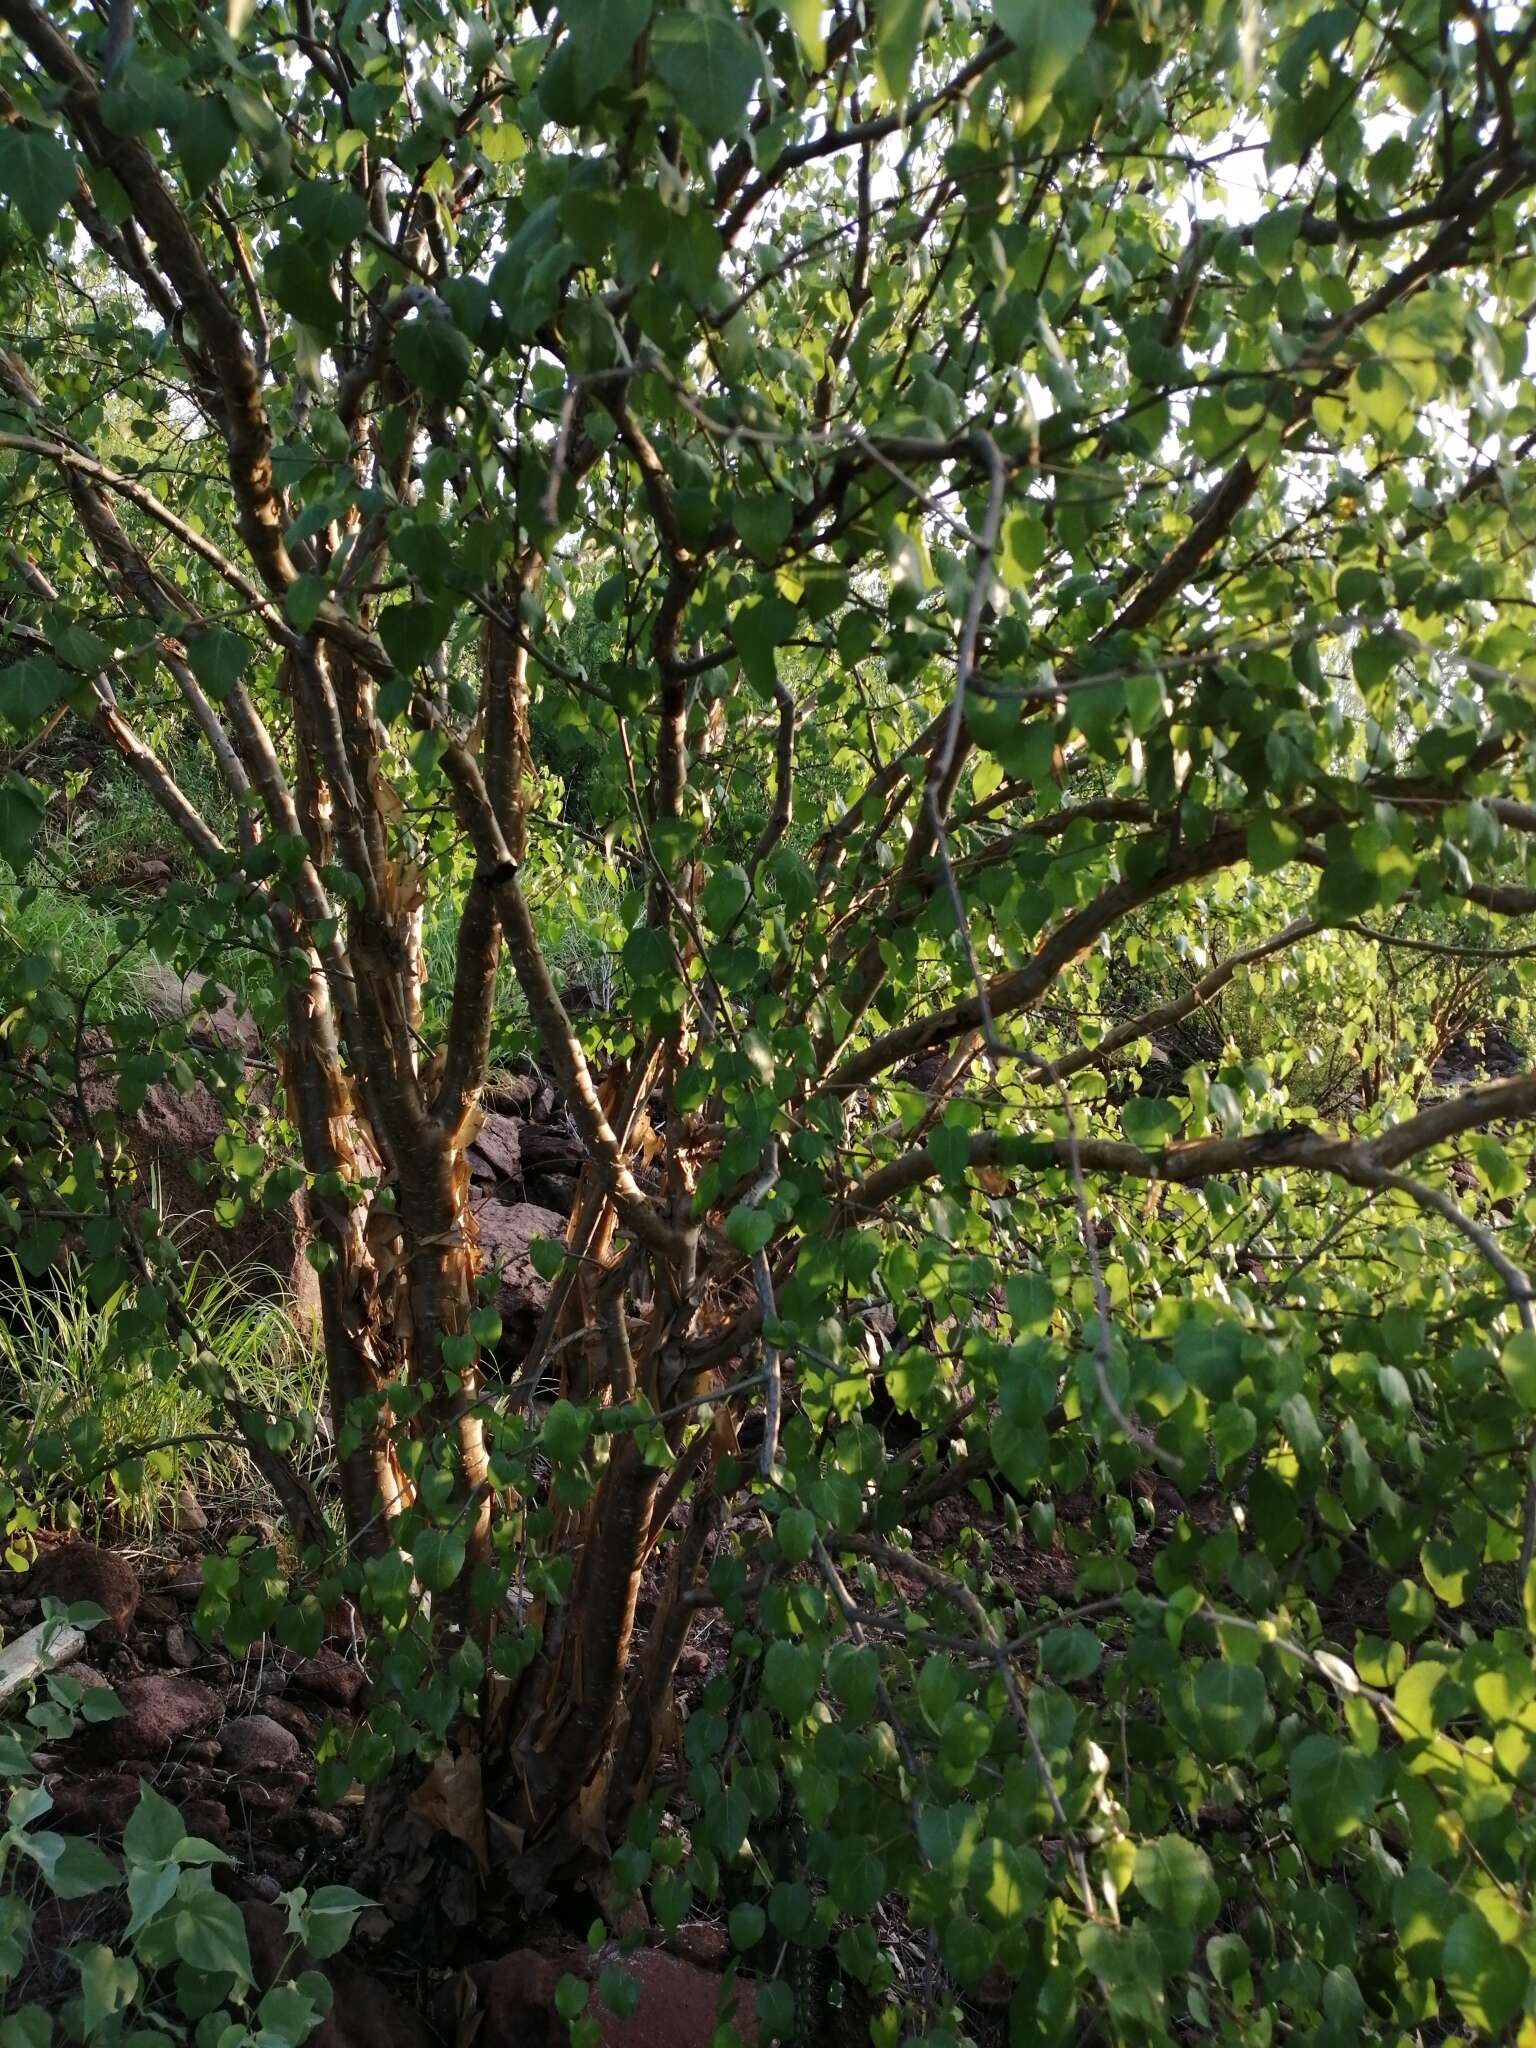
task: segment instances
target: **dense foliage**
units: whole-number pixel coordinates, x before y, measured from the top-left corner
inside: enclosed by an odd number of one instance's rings
[[[840,0],[739,13],[720,0],[399,0],[381,7],[0,0],[3,854],[18,876],[3,959],[4,1224],[29,1275],[83,1255],[124,1369],[190,1381],[236,1426],[290,1521],[283,1543],[207,1560],[202,1626],[303,1647],[345,1593],[364,1617],[376,1705],[331,1785],[444,1782],[487,1928],[606,1866],[608,1911],[724,1909],[774,2026],[814,2039],[835,1995],[885,2044],[961,2040],[1002,1984],[1012,2042],[1506,2039],[1536,2005],[1530,1886],[1536,1770],[1531,1115],[1523,919],[1536,910],[1530,643],[1536,22],[1515,8],[1202,0]],[[248,1402],[206,1340],[175,1249],[119,1146],[119,1117],[155,1082],[208,1080],[228,1106],[220,1215],[306,1201],[332,1413],[318,1478],[313,1414]],[[535,1248],[554,1289],[530,1347],[508,1352],[467,1202],[465,1161],[489,1074],[533,1058],[556,1085],[585,1155],[565,1244]],[[25,936],[53,872],[72,721],[155,803],[178,850],[149,893],[111,892],[99,970]],[[146,951],[248,1000],[285,1084],[264,1094],[238,1047],[152,1016],[109,971]],[[683,1724],[670,1705],[677,1662],[703,1614],[724,1614],[729,1655]],[[89,1432],[27,1436],[29,1473],[142,1460]],[[577,932],[584,987],[550,952]],[[18,1554],[37,1499],[9,1499]]]

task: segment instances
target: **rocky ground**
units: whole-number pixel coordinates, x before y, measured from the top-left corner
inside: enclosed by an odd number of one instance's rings
[[[331,2014],[313,2040],[317,2048],[541,2048],[570,2038],[553,2007],[555,1987],[567,1973],[593,1980],[621,1955],[618,1945],[594,1951],[555,1921],[527,1929],[524,1942],[508,1953],[440,1968],[413,1951],[408,1930],[413,1892],[442,1873],[402,1868],[398,1830],[390,1858],[378,1855],[378,1815],[357,1787],[334,1807],[315,1797],[316,1755],[328,1730],[345,1731],[368,1704],[368,1678],[345,1623],[311,1656],[298,1658],[265,1640],[238,1658],[192,1629],[192,1612],[203,1585],[199,1561],[183,1538],[177,1550],[137,1561],[78,1539],[45,1543],[31,1571],[0,1598],[0,1628],[7,1639],[40,1619],[43,1598],[97,1604],[106,1616],[67,1671],[78,1683],[112,1686],[123,1712],[44,1747],[37,1757],[54,1804],[48,1826],[93,1838],[112,1852],[146,1782],[179,1807],[188,1832],[212,1841],[233,1857],[218,1882],[242,1907],[260,1982],[274,1977],[288,1950],[278,1896],[291,1888],[362,1882],[388,1865],[396,1874],[377,1907],[364,1914],[345,1956],[320,1964],[337,1992]],[[622,1959],[639,1986],[639,2003],[628,2017],[602,2013],[603,2048],[705,2048],[713,2039],[729,1945],[722,1927],[687,1923],[665,1944],[641,1919],[631,1929],[641,1944]],[[11,1995],[50,2003],[75,1988],[69,1944],[112,1935],[99,1904],[89,1899],[66,1905],[42,1901],[29,1968]],[[751,1989],[737,1991],[742,2038],[753,2041]],[[687,1674],[702,1683],[710,1659],[695,1650]],[[288,1958],[286,1976],[308,1966],[308,1958]]]

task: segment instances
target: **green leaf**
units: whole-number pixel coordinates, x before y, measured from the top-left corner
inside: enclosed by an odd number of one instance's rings
[[[753,90],[760,78],[760,60],[753,42],[733,19],[712,12],[707,14],[670,13],[662,18],[651,33],[651,64],[682,110],[707,141],[717,141],[735,133],[741,125]]]
[[[568,1399],[563,1397],[550,1405],[540,1432],[540,1441],[551,1457],[564,1462],[570,1462],[580,1457],[585,1450],[588,1433],[587,1415]]]
[[[324,1961],[339,1953],[349,1939],[359,1915],[375,1902],[346,1885],[321,1886],[304,1902],[300,1924],[304,1945],[315,1960]]]
[[[1249,1753],[1263,1723],[1267,1709],[1267,1694],[1263,1676],[1256,1667],[1225,1662],[1206,1662],[1196,1671],[1193,1682],[1193,1698],[1203,1754],[1217,1762],[1235,1761]]]
[[[561,13],[570,31],[572,79],[578,105],[585,106],[626,69],[639,36],[652,16],[652,0],[562,0]]]
[[[737,1204],[727,1213],[725,1233],[728,1241],[739,1251],[750,1256],[766,1248],[776,1229],[776,1220],[771,1211],[755,1205]]]
[[[864,1722],[874,1711],[878,1693],[879,1665],[875,1651],[868,1646],[843,1642],[833,1646],[827,1661],[828,1682],[834,1696],[844,1708],[850,1721],[856,1724]]]
[[[206,1887],[206,1873],[200,1873],[205,1883],[186,1896],[174,1915],[176,1950],[181,1961],[196,1970],[232,1974],[242,1987],[252,1980],[252,1963],[243,1919],[235,1902]]]
[[[1132,1881],[1155,1913],[1182,1928],[1207,1924],[1219,1911],[1220,1895],[1213,1880],[1210,1862],[1204,1851],[1181,1836],[1165,1836],[1137,1846]]]
[[[309,245],[329,262],[362,236],[368,224],[367,206],[361,196],[348,185],[321,179],[310,179],[298,184],[292,199],[292,208]]]
[[[418,315],[396,327],[393,343],[394,360],[403,374],[428,397],[446,403],[457,401],[469,377],[472,351],[467,337],[447,320]]]
[[[81,2014],[87,2038],[97,2034],[113,2016],[121,2012],[130,2004],[139,1986],[139,1971],[130,1958],[117,1956],[105,1943],[86,1943],[74,1951],[74,1958],[80,1973]]]
[[[1367,1822],[1375,1811],[1379,1787],[1377,1761],[1323,1733],[1304,1737],[1290,1754],[1289,1775],[1294,1817],[1310,1852],[1327,1861],[1342,1843]]]
[[[529,1245],[529,1256],[536,1272],[543,1278],[552,1280],[559,1274],[565,1262],[566,1248],[561,1240],[543,1237],[532,1239]]]
[[[213,699],[221,700],[239,683],[252,658],[252,644],[241,634],[219,624],[189,634],[184,644],[188,663],[197,679]]]
[[[820,1679],[820,1658],[809,1644],[776,1640],[769,1645],[763,1664],[763,1686],[765,1697],[787,1720],[798,1720],[807,1713],[816,1696]]]
[[[145,1781],[141,1782],[139,1798],[123,1832],[122,1843],[125,1856],[132,1863],[160,1863],[172,1860],[187,1832],[179,1810]]]
[[[412,1542],[412,1557],[418,1582],[428,1591],[445,1592],[456,1582],[463,1568],[466,1555],[465,1535],[455,1529],[426,1528],[418,1532]]]
[[[47,655],[33,655],[0,670],[0,713],[20,732],[25,732],[43,719],[59,699],[73,687],[74,679]]]
[[[724,865],[711,870],[700,896],[700,907],[710,929],[718,934],[730,926],[744,908],[750,892],[750,883],[745,870],[738,865]]]
[[[1465,2018],[1484,2034],[1500,2036],[1522,2007],[1529,1979],[1529,1969],[1516,1947],[1503,1941],[1480,1912],[1469,1910],[1454,1922],[1444,1937],[1440,1968],[1447,1992]]]
[[[1264,814],[1249,823],[1247,838],[1248,859],[1257,874],[1263,875],[1276,872],[1290,863],[1303,843],[1304,834],[1282,821]]]
[[[304,572],[297,577],[284,594],[283,605],[286,618],[299,632],[307,632],[313,625],[328,595],[325,577],[313,572]]]
[[[961,1679],[953,1664],[944,1657],[933,1655],[926,1660],[919,1673],[917,1688],[920,1705],[931,1726],[936,1729],[941,1727],[950,1710],[960,1696]]]
[[[1088,0],[995,0],[994,11],[999,24],[1015,45],[1018,56],[1011,68],[1021,81],[1021,117],[1026,127],[1037,119],[1074,59],[1086,48],[1094,28],[1094,12]]]
[[[825,62],[826,45],[822,29],[822,11],[820,0],[785,0],[784,11],[799,44],[806,63],[813,72],[821,70]]]
[[[1522,1408],[1529,1412],[1536,1412],[1536,1332],[1521,1330],[1511,1337],[1500,1354],[1499,1367],[1511,1391]]]
[[[75,188],[76,168],[70,153],[56,137],[39,130],[10,125],[0,128],[0,193],[15,206],[33,235],[41,239],[47,236]]]
[[[831,1896],[840,1911],[855,1917],[870,1913],[884,1894],[886,1887],[886,1869],[883,1860],[860,1838],[841,1839],[833,1849],[828,1874],[828,1885]]]
[[[737,498],[732,509],[733,525],[754,558],[765,565],[772,564],[789,536],[793,519],[794,505],[787,493],[777,492]]]
[[[916,58],[929,22],[931,0],[891,0],[878,9],[875,20],[875,64],[878,80],[887,99],[900,100],[907,95]]]
[[[775,1525],[776,1542],[781,1555],[790,1564],[804,1563],[811,1556],[816,1533],[815,1517],[807,1509],[792,1507],[784,1510],[779,1516]]]
[[[1016,1845],[991,1835],[980,1843],[969,1867],[968,1894],[984,1925],[1000,1930],[1022,1927],[1037,1910],[1047,1894],[1047,1879],[1043,1861],[1033,1847]]]
[[[1079,1624],[1048,1630],[1041,1639],[1039,1652],[1042,1673],[1061,1684],[1066,1685],[1082,1681],[1097,1672],[1102,1656],[1102,1644],[1093,1631]]]
[[[1027,589],[1045,556],[1047,537],[1043,518],[1037,512],[1021,510],[1010,514],[1003,523],[997,559],[998,572],[1010,589]]]
[[[49,1873],[49,1884],[55,1896],[63,1900],[79,1899],[120,1885],[121,1876],[116,1864],[94,1843],[83,1838],[72,1837],[66,1840]]]
[[[1127,1100],[1121,1107],[1121,1121],[1127,1138],[1142,1151],[1158,1151],[1182,1128],[1183,1116],[1179,1109],[1171,1102],[1161,1098],[1138,1096]]]
[[[744,1903],[735,1907],[730,1914],[728,1924],[732,1946],[739,1952],[751,1949],[762,1939],[766,1925],[766,1915],[760,1905]]]
[[[1288,1396],[1280,1405],[1279,1419],[1292,1448],[1303,1466],[1313,1469],[1321,1462],[1324,1446],[1324,1438],[1313,1408],[1305,1395],[1299,1392]]]
[[[199,197],[212,186],[230,159],[238,139],[238,131],[221,100],[213,95],[200,95],[189,98],[172,129],[176,156],[182,165],[188,189],[194,198]]]

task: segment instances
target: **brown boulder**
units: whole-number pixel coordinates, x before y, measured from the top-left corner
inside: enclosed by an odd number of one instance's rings
[[[355,1706],[367,1682],[366,1674],[360,1665],[343,1656],[328,1645],[322,1645],[313,1656],[300,1661],[292,1667],[289,1677],[292,1688],[338,1711],[349,1711]]]
[[[237,1821],[252,1814],[279,1815],[290,1811],[309,1789],[309,1779],[300,1769],[266,1769],[247,1776],[236,1776],[231,1779],[226,1794],[226,1806]]]
[[[122,1641],[138,1609],[141,1588],[136,1573],[122,1557],[91,1544],[77,1541],[54,1546],[41,1553],[30,1573],[29,1590],[37,1599],[52,1598],[66,1605],[89,1601],[103,1609],[107,1619],[99,1625],[99,1635],[107,1640]]]
[[[123,1774],[114,1773],[50,1782],[48,1788],[55,1802],[47,1817],[47,1826],[66,1833],[120,1835],[138,1804],[141,1790],[141,1779]]]
[[[212,1842],[216,1847],[226,1848],[230,1839],[230,1827],[227,1812],[221,1803],[211,1798],[197,1797],[180,1802],[180,1812],[186,1834],[191,1837]]]
[[[297,1765],[302,1755],[301,1744],[294,1734],[269,1715],[258,1713],[227,1721],[218,1735],[219,1757],[228,1768],[240,1772],[264,1773],[286,1771]]]
[[[555,2010],[555,1991],[562,1977],[572,1974],[595,1986],[605,1968],[627,1971],[639,1987],[635,2010],[624,2017],[609,2011],[594,1991],[584,2015],[598,2020],[600,2048],[711,2048],[721,2017],[731,2018],[748,2048],[757,2041],[754,1986],[739,1980],[727,1991],[722,1976],[660,1949],[640,1949],[627,1956],[614,1944],[594,1954],[587,1947],[525,1948],[465,1973],[483,2017],[476,2048],[537,2048],[566,2041],[568,2031]]]
[[[332,1985],[333,2001],[329,2014],[307,2041],[307,2048],[436,2048],[438,2036],[421,2015],[368,1971],[338,1957],[316,1965],[303,1949],[294,1954],[285,1912],[272,1905],[252,1900],[242,1905],[257,1987],[262,1991],[317,1967]]]
[[[305,1232],[301,1200],[296,1194],[273,1215],[248,1202],[240,1218],[227,1229],[216,1219],[215,1204],[227,1185],[217,1165],[214,1148],[230,1127],[225,1110],[211,1089],[200,1080],[184,1093],[167,1080],[151,1083],[133,1114],[120,1115],[117,1099],[118,1078],[111,1060],[89,1065],[82,1084],[86,1105],[93,1117],[114,1116],[137,1179],[136,1199],[155,1203],[158,1214],[174,1227],[182,1257],[189,1259],[205,1252],[225,1267],[249,1268],[252,1277],[270,1271],[307,1319],[317,1314],[316,1276],[303,1255]]]
[[[111,1751],[122,1757],[155,1757],[207,1727],[218,1717],[222,1703],[218,1693],[195,1680],[172,1674],[150,1674],[123,1681],[117,1688],[124,1710],[122,1717],[105,1725],[104,1733]]]
[[[486,1115],[480,1129],[467,1148],[471,1180],[499,1186],[504,1193],[511,1184],[521,1191],[522,1177],[520,1125],[516,1118],[492,1112]]]
[[[503,1203],[476,1190],[472,1198],[472,1208],[482,1252],[487,1264],[500,1269],[500,1307],[505,1341],[526,1347],[550,1298],[550,1284],[532,1265],[529,1248],[535,1237],[564,1242],[566,1219],[557,1212],[529,1202]]]
[[[138,991],[144,1010],[159,1022],[185,1021],[193,1040],[213,1044],[227,1050],[236,1050],[251,1059],[261,1051],[260,1031],[250,1012],[240,1008],[232,991],[217,984],[218,1004],[210,1010],[203,1005],[204,982],[184,979],[167,966],[155,962],[145,973]]]

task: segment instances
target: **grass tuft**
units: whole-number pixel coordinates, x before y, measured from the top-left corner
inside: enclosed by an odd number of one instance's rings
[[[161,1371],[124,1348],[117,1325],[123,1304],[119,1295],[99,1307],[90,1302],[80,1267],[72,1261],[42,1280],[30,1278],[13,1258],[0,1281],[0,1460],[20,1475],[37,1511],[62,1526],[99,1528],[110,1522],[123,1531],[150,1537],[175,1518],[184,1493],[206,1505],[221,1499],[248,1501],[263,1488],[244,1451],[222,1426],[212,1399],[187,1378],[184,1361],[167,1359]],[[192,1268],[187,1291],[188,1310],[239,1397],[263,1411],[311,1421],[321,1413],[324,1371],[314,1346],[288,1309],[259,1293],[242,1275],[199,1261]]]

